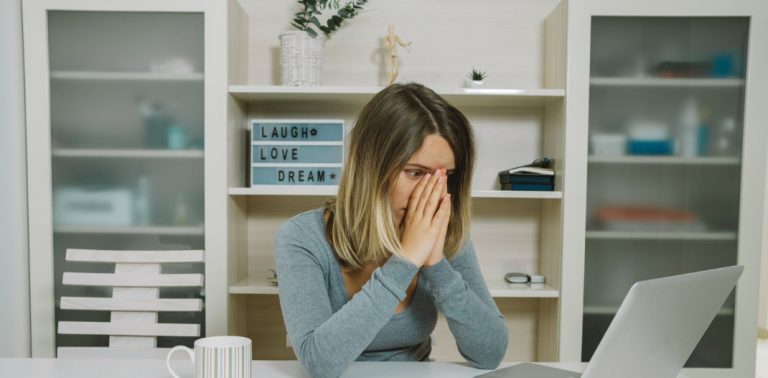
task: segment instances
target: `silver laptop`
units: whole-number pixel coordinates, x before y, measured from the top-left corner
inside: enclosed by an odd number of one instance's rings
[[[478,376],[485,378],[614,378],[620,371],[623,378],[675,378],[735,285],[743,270],[743,266],[728,267],[637,282],[630,289],[583,374],[527,363],[515,365]]]

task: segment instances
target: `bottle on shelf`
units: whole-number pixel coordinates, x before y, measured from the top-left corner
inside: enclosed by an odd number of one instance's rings
[[[711,120],[711,113],[708,108],[704,108],[700,113],[700,121],[699,125],[697,129],[697,156],[707,156],[711,155],[711,137],[712,133]]]
[[[151,223],[150,217],[149,180],[146,175],[141,175],[138,180],[135,201],[135,216],[136,224],[143,225],[147,225]]]
[[[177,226],[181,226],[188,225],[189,223],[188,211],[186,202],[185,197],[183,193],[179,193],[177,197],[174,213],[174,224]]]
[[[158,102],[149,102],[140,98],[138,101],[138,107],[139,113],[144,117],[144,141],[146,146],[150,148],[167,148],[168,144],[168,129],[173,121],[168,115],[164,106]]]
[[[680,118],[678,134],[678,155],[686,157],[692,157],[697,155],[698,149],[698,130],[700,123],[698,106],[695,99],[690,96],[686,101],[683,107]]]

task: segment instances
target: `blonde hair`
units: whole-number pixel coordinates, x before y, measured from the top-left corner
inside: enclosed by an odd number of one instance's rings
[[[401,246],[394,216],[391,209],[389,195],[399,175],[412,155],[420,148],[427,136],[437,134],[446,140],[451,147],[455,160],[455,170],[448,180],[448,190],[451,194],[452,209],[444,249],[445,257],[450,258],[461,248],[467,236],[471,211],[471,186],[475,157],[474,138],[470,123],[462,113],[433,91],[419,84],[392,84],[379,92],[364,106],[350,134],[350,140],[336,198],[326,203],[326,212],[330,214],[326,224],[326,234],[342,266],[354,270],[371,263],[382,263],[393,254],[400,254]]]

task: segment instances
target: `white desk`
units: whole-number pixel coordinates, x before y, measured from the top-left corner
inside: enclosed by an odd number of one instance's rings
[[[0,358],[0,377],[5,378],[100,378],[104,377],[117,378],[170,378],[164,360],[136,359],[84,359]],[[459,363],[431,362],[356,362],[345,372],[344,377],[356,377],[375,378],[379,377],[420,378],[428,377],[457,378],[473,377],[489,371],[475,369]],[[252,377],[279,378],[308,377],[298,361],[252,361]],[[190,378],[194,376],[191,362],[176,360],[172,362],[177,373],[184,378]],[[583,370],[585,363],[547,363],[543,365],[578,371]],[[500,368],[516,364],[514,363],[503,363]]]

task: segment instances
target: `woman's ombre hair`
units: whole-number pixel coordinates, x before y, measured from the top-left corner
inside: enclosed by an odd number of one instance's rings
[[[350,140],[336,198],[325,205],[329,216],[326,226],[326,234],[342,266],[347,269],[355,270],[371,263],[381,264],[393,254],[400,254],[401,248],[399,233],[390,202],[390,193],[400,173],[413,154],[420,149],[427,136],[437,134],[446,140],[452,150],[455,160],[455,170],[448,180],[448,190],[451,194],[452,208],[444,249],[445,258],[451,258],[462,246],[468,233],[471,210],[471,186],[475,157],[475,143],[470,123],[462,113],[430,89],[415,83],[390,85],[378,93],[364,106],[350,134]]]

